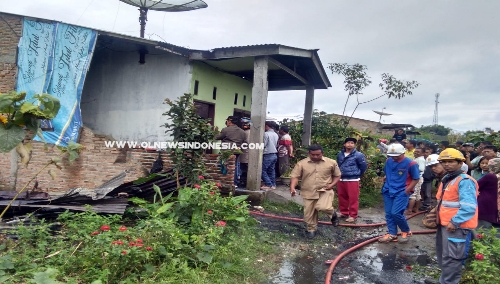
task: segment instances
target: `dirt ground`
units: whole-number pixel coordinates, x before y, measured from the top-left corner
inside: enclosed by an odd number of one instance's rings
[[[262,217],[256,217],[261,226],[271,231],[278,231],[289,236],[291,242],[278,244],[282,250],[283,254],[277,261],[282,262],[279,270],[272,274],[266,283],[273,284],[297,284],[324,283],[328,266],[325,262],[333,259],[347,249],[368,239],[385,234],[386,226],[360,228],[336,227],[329,225],[319,225],[317,237],[312,240],[305,238],[305,228],[303,222],[293,222]],[[332,283],[423,283],[424,278],[429,276],[429,271],[435,271],[435,234],[413,235],[407,244],[393,243],[388,244],[372,243],[344,257],[337,266],[332,276]],[[376,208],[360,209],[357,224],[368,224],[385,222],[383,204]],[[287,202],[291,200],[300,204],[302,203],[300,196],[291,198],[287,187],[281,186],[267,194],[267,199],[274,202]],[[411,231],[422,231],[429,230],[422,225],[423,214],[409,220]],[[281,214],[288,217],[302,218],[301,214]],[[328,217],[323,215],[319,218],[328,222]]]

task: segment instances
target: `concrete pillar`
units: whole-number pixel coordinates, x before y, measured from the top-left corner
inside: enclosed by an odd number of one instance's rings
[[[267,111],[268,83],[268,56],[260,56],[254,58],[254,74],[251,105],[251,115],[252,125],[250,131],[250,139],[249,143],[263,143],[264,129]],[[262,167],[263,149],[249,149],[249,160],[247,180],[247,190],[260,190]]]
[[[306,88],[305,108],[304,113],[303,124],[303,128],[304,132],[302,138],[302,145],[305,146],[309,146],[311,142],[312,117],[314,106],[313,108],[314,102],[314,87],[312,86],[307,85]]]

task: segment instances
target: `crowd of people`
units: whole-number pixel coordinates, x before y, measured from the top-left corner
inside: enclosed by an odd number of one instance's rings
[[[410,214],[420,211],[429,211],[432,207],[432,184],[435,180],[437,187],[436,202],[435,206],[438,226],[436,236],[436,252],[441,273],[439,283],[459,283],[461,277],[462,265],[467,256],[471,241],[474,237],[474,230],[481,228],[489,229],[493,226],[500,227],[500,155],[496,147],[488,141],[483,141],[476,148],[472,142],[465,143],[459,140],[453,146],[447,141],[441,141],[438,148],[435,144],[407,140],[400,129],[393,137],[388,146],[386,140],[380,139],[378,148],[389,157],[384,167],[385,177],[384,186],[382,190],[388,229],[388,233],[379,239],[380,243],[401,242],[408,242],[411,231],[403,214]],[[401,232],[398,238],[398,226]]]
[[[447,141],[442,141],[438,144],[408,139],[403,130],[398,129],[391,140],[380,139],[377,148],[388,158],[379,170],[384,182],[381,191],[383,197],[385,214],[388,232],[377,240],[381,243],[407,243],[412,234],[405,215],[436,208],[437,221],[436,250],[441,273],[439,284],[459,283],[461,278],[462,262],[466,259],[470,242],[474,236],[473,230],[480,228],[500,227],[500,155],[497,148],[488,141],[481,142],[477,147],[471,142],[457,141],[453,146]],[[357,139],[348,137],[344,142],[342,150],[338,153],[336,160],[323,156],[323,148],[319,145],[311,145],[308,149],[308,157],[296,163],[291,173],[290,192],[292,196],[296,195],[296,186],[301,182],[301,194],[304,206],[304,221],[306,225],[306,237],[315,238],[318,222],[318,212],[324,212],[329,218],[334,226],[338,226],[340,218],[345,218],[345,222],[356,222],[359,207],[360,179],[367,169],[368,165],[364,154],[356,150]],[[278,127],[275,122],[266,121],[265,125],[262,176],[263,185],[260,190],[271,190],[276,188],[276,178],[289,169],[289,158],[293,157],[292,141],[286,126]],[[250,120],[244,119],[241,127],[236,126],[238,122],[234,117],[229,117],[226,123],[226,127],[217,138],[224,142],[243,143],[248,142]],[[246,187],[246,171],[248,167],[248,149],[239,157],[235,184]],[[333,205],[335,186],[338,196],[340,216],[338,216]],[[432,192],[433,182],[437,187],[436,204],[433,204]]]
[[[279,127],[277,123],[273,121],[266,121],[265,124],[263,157],[262,162],[262,186],[259,188],[266,191],[275,189],[277,184],[277,179],[289,169],[289,160],[293,157],[293,146],[288,127],[284,125]],[[229,116],[225,122],[226,127],[222,129],[215,139],[220,140],[224,143],[234,144],[241,152],[241,154],[235,154],[236,158],[236,166],[234,178],[234,186],[237,188],[247,188],[248,158],[248,148],[240,147],[244,143],[249,143],[250,135],[251,121],[248,117],[239,118],[235,116]]]

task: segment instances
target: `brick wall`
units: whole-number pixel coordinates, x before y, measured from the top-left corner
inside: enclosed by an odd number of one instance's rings
[[[17,72],[16,56],[17,52],[17,47],[20,37],[22,34],[22,17],[19,17],[0,13],[0,93],[4,93],[15,89]],[[9,190],[9,185],[15,178],[11,176],[10,152],[6,154],[0,153],[0,190]]]
[[[67,161],[63,163],[61,171],[52,165],[41,172],[37,179],[39,183],[39,188],[45,190],[63,192],[71,188],[78,187],[94,188],[125,170],[129,171],[124,182],[128,182],[147,175],[158,155],[156,151],[147,151],[143,149],[133,149],[123,150],[106,148],[103,141],[112,140],[104,136],[94,135],[90,129],[84,128],[81,133],[80,144],[87,146],[72,166]],[[17,70],[16,60],[17,48],[22,31],[22,17],[0,13],[0,92],[5,92],[15,89]],[[16,190],[20,190],[51,158],[57,156],[60,152],[54,146],[45,151],[43,143],[33,142],[33,156],[27,168],[18,162]],[[216,162],[219,155],[206,155],[207,179],[216,181],[222,184],[223,191],[232,191],[233,178],[235,165],[233,156],[228,162],[228,174],[223,177]],[[8,190],[10,185],[15,179],[15,175],[11,174],[11,153],[4,154],[0,152],[0,190]],[[171,164],[167,154],[162,153],[165,169]],[[56,169],[57,178],[53,181],[48,173],[48,169]]]
[[[16,61],[17,47],[20,37],[22,34],[22,17],[13,16],[13,15],[0,14],[0,93],[9,91],[15,89],[16,82],[17,68]]]
[[[71,188],[79,187],[94,188],[126,170],[128,171],[124,182],[132,181],[140,177],[147,176],[158,155],[157,151],[147,151],[143,149],[128,149],[106,148],[104,141],[112,139],[105,136],[93,134],[89,128],[83,128],[79,143],[85,146],[79,157],[71,166],[66,159],[62,164],[62,169],[57,169],[53,164],[41,172],[37,179],[41,190],[52,192],[64,192]],[[58,149],[54,147],[44,150],[43,143],[33,141],[33,156],[27,168],[19,163],[18,177],[16,190],[20,190],[51,158],[56,156],[60,153]],[[228,162],[228,175],[222,175],[216,161],[219,155],[211,154],[205,156],[208,173],[206,179],[222,183],[222,191],[226,192],[234,190],[232,186],[235,166],[234,155]],[[171,161],[166,153],[161,153],[165,169],[171,165]],[[49,169],[55,169],[57,176],[54,181],[48,173]],[[9,159],[5,156],[4,161]]]

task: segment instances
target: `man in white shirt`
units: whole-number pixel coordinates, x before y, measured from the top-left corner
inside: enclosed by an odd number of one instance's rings
[[[421,203],[421,193],[420,195],[421,188],[423,181],[423,174],[425,170],[425,166],[424,149],[420,148],[415,148],[413,153],[415,158],[414,159],[415,162],[417,162],[420,174],[420,178],[414,189],[414,193],[410,196],[409,203],[408,207],[405,213],[406,214],[408,215],[413,213],[417,213],[420,207]]]

